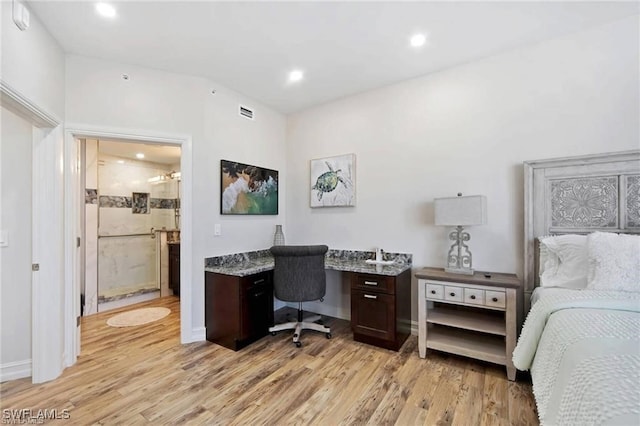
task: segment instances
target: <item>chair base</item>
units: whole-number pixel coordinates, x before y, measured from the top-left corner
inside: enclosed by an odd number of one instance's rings
[[[269,328],[269,332],[273,334],[279,331],[295,329],[292,339],[293,343],[299,347],[301,346],[300,337],[302,330],[307,329],[325,333],[327,338],[331,337],[331,329],[325,325],[314,323],[322,318],[320,315],[315,315],[304,319],[304,321],[295,321],[279,324]]]

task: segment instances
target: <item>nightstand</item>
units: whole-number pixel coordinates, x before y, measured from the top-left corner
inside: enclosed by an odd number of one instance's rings
[[[516,343],[517,321],[517,295],[521,285],[517,275],[486,272],[477,272],[473,275],[450,274],[439,268],[425,268],[414,274],[418,280],[418,317],[419,327],[418,344],[420,357],[425,359],[427,348],[456,354],[506,366],[508,380],[515,380],[516,370],[512,362],[512,353]]]

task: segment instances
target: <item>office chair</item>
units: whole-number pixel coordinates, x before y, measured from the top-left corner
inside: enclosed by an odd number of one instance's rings
[[[325,254],[328,250],[327,245],[316,245],[314,246],[274,246],[269,249],[275,259],[275,264],[273,277],[274,281],[274,290],[276,298],[288,302],[298,302],[298,316],[297,321],[278,324],[268,329],[274,336],[277,331],[294,329],[293,341],[297,347],[301,347],[300,334],[303,329],[309,329],[325,333],[327,338],[331,338],[330,328],[314,322],[321,319],[320,315],[316,315],[303,319],[302,301],[322,300],[326,291],[326,276],[324,262]]]

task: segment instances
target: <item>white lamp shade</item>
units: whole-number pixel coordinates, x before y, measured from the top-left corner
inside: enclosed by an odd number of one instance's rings
[[[487,223],[486,202],[486,197],[481,195],[474,195],[472,196],[464,196],[441,198],[434,199],[435,219],[435,224],[441,226],[461,226],[482,225]]]

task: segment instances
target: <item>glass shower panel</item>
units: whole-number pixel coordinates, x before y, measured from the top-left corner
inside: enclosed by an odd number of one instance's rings
[[[158,287],[156,260],[156,240],[152,238],[152,234],[117,234],[106,236],[98,236],[98,246],[100,262],[98,266],[99,298],[100,303],[116,300],[125,297],[157,291]]]

